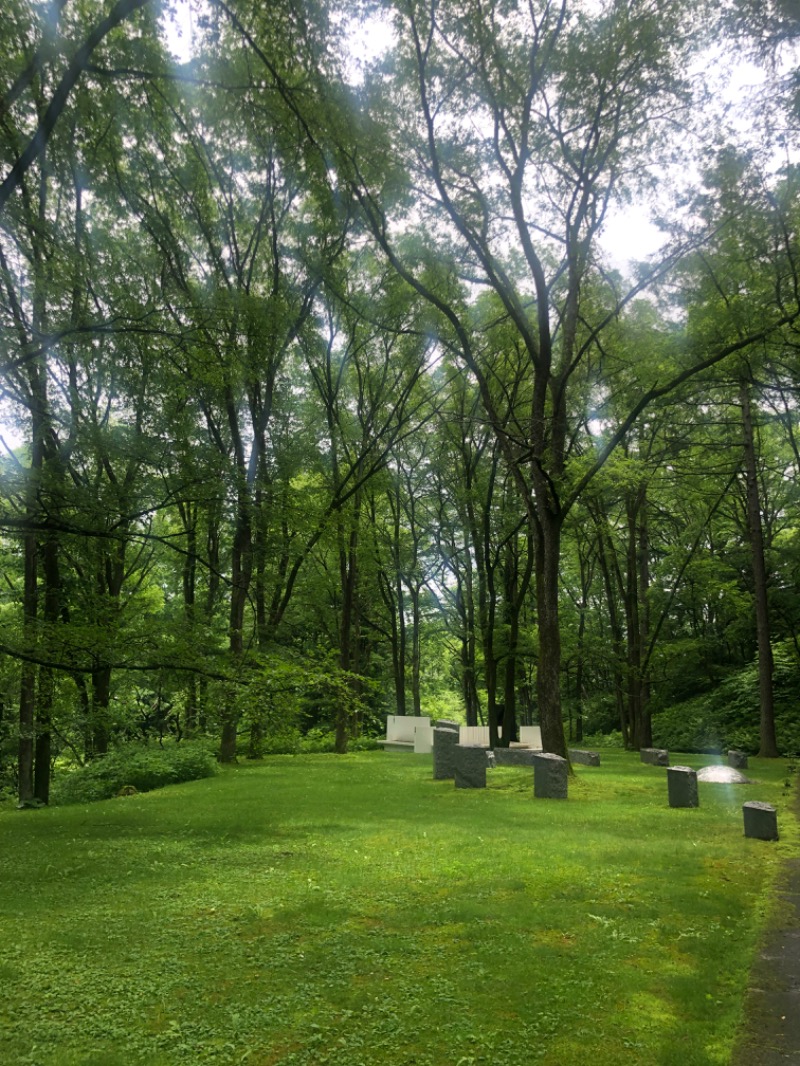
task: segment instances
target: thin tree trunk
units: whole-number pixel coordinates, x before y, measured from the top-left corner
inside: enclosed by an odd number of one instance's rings
[[[51,666],[41,666],[39,673],[39,681],[35,754],[34,787],[35,798],[44,804],[49,804],[51,767],[51,729],[55,692],[55,675]],[[54,534],[50,534],[45,540],[42,551],[44,586],[44,599],[45,647],[53,648],[54,632],[59,620],[61,611],[61,584],[58,553],[58,543]]]
[[[536,540],[536,595],[539,636],[539,660],[537,678],[537,695],[543,750],[567,758],[567,749],[561,712],[560,678],[561,660],[561,646],[559,620],[558,581],[561,542],[561,527],[557,517],[546,511],[540,517],[540,526]]]
[[[749,385],[743,380],[740,390],[743,435],[747,522],[751,553],[751,563],[753,577],[757,636],[760,707],[760,756],[772,758],[779,756],[775,731],[773,688],[773,659],[771,645],[769,607],[767,591],[768,581],[764,547],[754,430]]]

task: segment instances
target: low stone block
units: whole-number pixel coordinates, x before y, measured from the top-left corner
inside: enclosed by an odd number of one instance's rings
[[[495,748],[493,752],[496,766],[521,766],[534,767],[534,757],[539,753],[527,748]]]
[[[669,806],[675,808],[695,808],[699,806],[698,783],[696,771],[689,767],[681,766],[667,767],[667,774]]]
[[[669,766],[669,752],[664,749],[645,748],[640,750],[640,758],[642,763],[660,766]]]
[[[776,808],[766,803],[755,801],[749,801],[743,805],[744,829],[744,836],[764,840],[779,840]]]
[[[739,770],[748,769],[748,756],[746,753],[736,750],[729,750],[727,754],[727,762],[729,767]]]
[[[571,761],[575,764],[591,766],[600,766],[600,756],[598,752],[581,750],[576,750],[570,749],[568,753]]]
[[[534,754],[534,797],[540,798],[567,799],[568,789],[568,762],[563,758],[553,753],[538,752]]]
[[[454,749],[454,775],[456,788],[485,788],[488,762],[487,751],[482,747],[462,745],[458,744]]]
[[[444,780],[453,779],[455,775],[454,750],[458,744],[459,736],[457,728],[444,728],[434,727],[433,732],[433,780]]]

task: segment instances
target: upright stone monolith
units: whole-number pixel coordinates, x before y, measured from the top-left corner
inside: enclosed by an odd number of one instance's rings
[[[455,761],[454,749],[458,744],[459,732],[457,727],[449,728],[434,727],[433,732],[433,774],[434,780],[442,780],[453,779],[455,775]]]
[[[746,753],[736,750],[729,750],[727,753],[727,762],[729,767],[739,770],[743,770],[748,768],[748,756]]]
[[[699,806],[698,784],[696,771],[690,767],[682,766],[667,767],[667,774],[669,806],[675,808],[695,808]]]
[[[488,752],[483,747],[462,745],[458,744],[453,748],[455,787],[464,789],[485,788],[487,783]]]
[[[779,839],[776,808],[764,802],[751,801],[743,804],[744,833],[746,837],[770,841]]]
[[[568,763],[564,758],[552,753],[536,752],[533,759],[534,771],[534,797],[540,798],[567,799],[568,791]]]

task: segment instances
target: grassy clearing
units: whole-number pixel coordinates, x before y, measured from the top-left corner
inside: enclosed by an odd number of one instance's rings
[[[797,847],[800,833],[791,815],[784,764],[751,760],[751,786],[702,785],[699,810],[669,810],[664,772],[621,753],[604,753],[601,769],[577,767],[568,802],[532,800],[531,771],[503,767],[491,773],[487,791],[465,792],[431,779],[430,757],[365,753],[341,758],[326,756],[275,757],[204,780],[145,795],[82,806],[0,815],[0,1059],[16,1066],[164,1066],[205,1063],[304,1066],[516,1066],[532,1062],[555,1066],[591,1061],[594,1066],[727,1064],[755,939],[779,862]],[[777,845],[743,839],[741,805],[748,798],[777,804],[783,840]]]

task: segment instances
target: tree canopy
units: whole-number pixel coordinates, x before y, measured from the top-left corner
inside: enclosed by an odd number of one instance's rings
[[[222,760],[260,753],[313,729],[330,730],[338,752],[389,713],[457,714],[489,725],[493,744],[509,744],[521,723],[539,722],[546,750],[565,755],[568,740],[618,728],[626,745],[639,748],[668,733],[695,747],[742,744],[772,755],[800,744],[800,722],[791,708],[800,652],[797,577],[798,205],[792,15],[785,7],[646,0],[441,0],[357,6],[286,0],[263,12],[237,0],[192,3],[192,47],[182,60],[173,55],[169,3],[9,0],[0,31],[0,326],[4,446],[0,469],[3,592],[0,601],[0,768],[23,802],[48,800],[51,767],[58,758],[91,759],[129,737],[216,735]],[[664,239],[650,258],[611,261],[608,234],[633,209],[649,210]],[[763,78],[743,111],[726,98],[725,73],[745,43]],[[769,93],[775,106],[769,124],[748,123]]]

